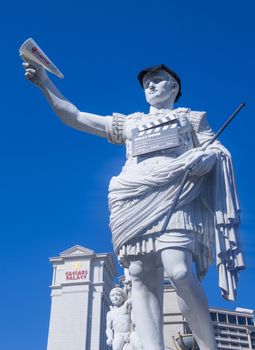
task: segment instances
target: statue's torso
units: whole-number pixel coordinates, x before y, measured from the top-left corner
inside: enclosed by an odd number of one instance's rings
[[[193,139],[194,131],[191,123],[189,119],[189,114],[190,110],[186,108],[180,108],[170,112],[172,116],[176,117],[178,126],[179,140],[179,146],[149,153],[139,156],[132,156],[132,130],[167,115],[165,114],[146,114],[137,112],[126,117],[123,130],[123,134],[126,146],[126,161],[118,177],[120,181],[123,176],[126,182],[130,178],[143,180],[143,176],[146,176],[156,172],[160,174],[160,169],[168,168],[170,162],[179,157],[189,150],[194,148],[195,146]],[[191,232],[197,230],[197,222],[193,221],[195,211],[201,212],[201,202],[199,198],[192,202],[174,211],[166,229],[178,231],[183,230]],[[158,220],[148,229],[144,233],[145,235],[159,233],[166,216],[162,216],[158,222]],[[196,220],[200,222],[200,217]]]
[[[178,157],[190,149],[194,147],[192,136],[192,127],[188,118],[187,112],[178,112],[178,110],[171,111],[171,116],[176,117],[178,126],[179,140],[179,146],[149,153],[143,155],[132,157],[132,130],[145,124],[157,120],[163,116],[168,116],[165,114],[151,114],[135,113],[128,116],[125,123],[124,134],[125,132],[126,154],[127,160],[122,170],[122,173],[133,173],[133,175],[137,174],[142,175],[149,174],[153,169],[161,167],[170,160]]]

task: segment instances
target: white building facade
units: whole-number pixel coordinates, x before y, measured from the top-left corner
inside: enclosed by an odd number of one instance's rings
[[[92,250],[79,246],[75,246],[61,253],[59,257],[50,258],[53,268],[53,276],[51,288],[51,310],[47,350],[104,350],[109,349],[106,345],[105,326],[106,328],[106,314],[110,306],[109,293],[113,286],[113,280],[117,273],[116,266],[112,254],[108,253],[97,254]]]
[[[217,344],[219,349],[225,350],[234,349],[255,349],[255,337],[254,314],[254,310],[250,310],[238,308],[233,311],[224,309],[212,308],[210,309],[211,317],[213,322]]]

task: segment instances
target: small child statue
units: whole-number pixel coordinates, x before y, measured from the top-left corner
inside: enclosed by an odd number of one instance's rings
[[[131,314],[131,303],[123,289],[119,287],[116,287],[111,290],[110,295],[110,299],[113,305],[110,310],[107,314],[107,324],[106,329],[107,341],[107,345],[112,346],[112,350],[126,350],[131,349],[129,342],[132,329]]]

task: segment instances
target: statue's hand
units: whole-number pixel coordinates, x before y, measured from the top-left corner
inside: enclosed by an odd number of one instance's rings
[[[25,62],[24,61],[23,66],[25,70],[25,76],[27,80],[29,80],[37,86],[41,88],[43,87],[48,79],[48,76],[45,70],[42,66],[33,64],[31,63]]]
[[[191,175],[194,176],[202,176],[209,172],[212,168],[215,163],[217,158],[217,154],[214,150],[210,149],[203,151],[199,150],[198,152],[200,153],[198,156],[196,161],[193,167],[192,166]]]
[[[108,338],[106,342],[108,346],[112,346],[113,339],[112,338]]]

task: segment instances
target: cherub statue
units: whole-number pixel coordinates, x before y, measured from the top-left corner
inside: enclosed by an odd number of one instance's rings
[[[142,350],[143,348],[137,332],[133,314],[132,309],[132,304],[130,303],[131,309],[130,307],[131,313],[131,322],[132,328],[131,326],[130,341],[130,349],[133,350]],[[123,288],[127,296],[130,301],[132,300],[132,282],[131,277],[129,271],[129,269],[125,268],[124,269],[124,279],[122,280]]]
[[[110,299],[113,305],[110,310],[107,314],[107,326],[106,330],[107,340],[107,345],[112,346],[112,350],[126,350],[131,348],[127,346],[130,341],[130,334],[132,329],[131,318],[131,303],[123,289],[119,287],[116,287],[111,290],[110,295]]]

